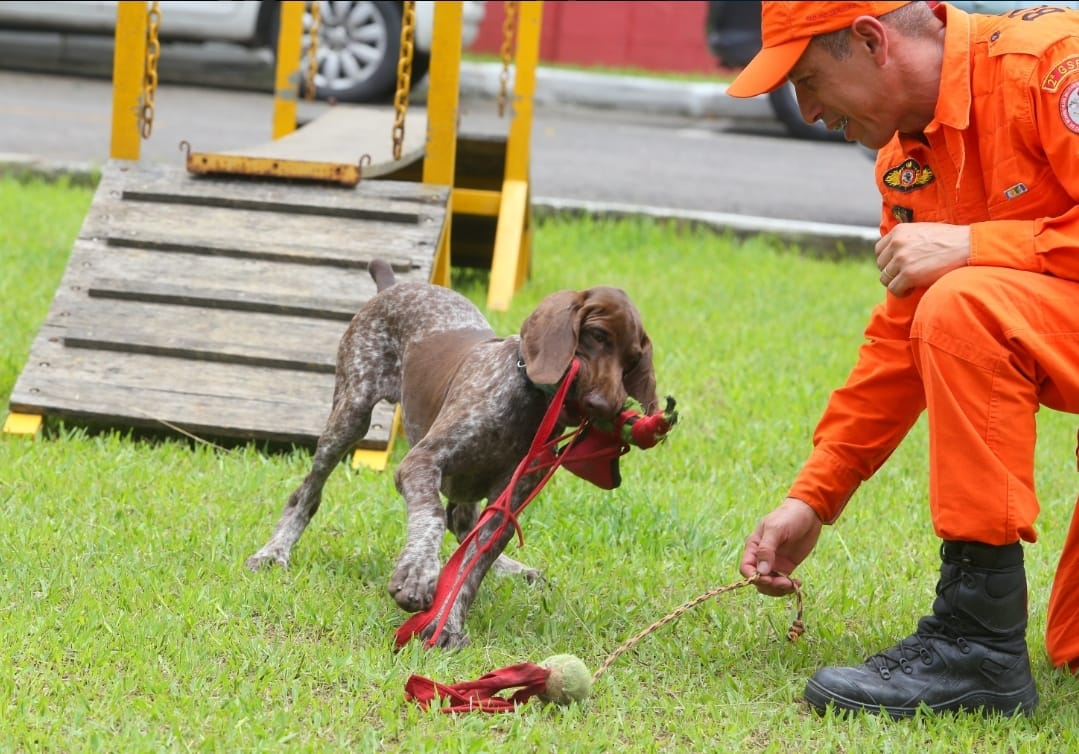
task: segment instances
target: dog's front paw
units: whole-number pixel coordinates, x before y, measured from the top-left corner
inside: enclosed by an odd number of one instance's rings
[[[265,567],[271,566],[275,564],[287,569],[289,565],[289,554],[286,552],[280,552],[261,550],[246,559],[245,563],[245,567],[252,571],[256,572]]]
[[[388,584],[388,591],[399,606],[406,611],[415,612],[426,610],[432,605],[440,569],[439,560],[426,558],[419,559],[406,557],[407,553],[399,559],[395,571]]]
[[[432,646],[445,650],[455,650],[470,646],[470,640],[466,632],[460,628],[455,628],[448,622],[440,633],[437,639]],[[434,625],[430,626],[422,633],[422,637],[425,641],[429,639],[434,630]]]

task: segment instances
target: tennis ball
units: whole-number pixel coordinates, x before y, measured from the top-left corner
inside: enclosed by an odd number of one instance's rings
[[[589,696],[593,680],[591,673],[582,660],[571,654],[558,654],[543,660],[539,665],[550,670],[546,685],[546,691],[538,696],[543,700],[561,705],[567,705],[573,702],[581,702]]]

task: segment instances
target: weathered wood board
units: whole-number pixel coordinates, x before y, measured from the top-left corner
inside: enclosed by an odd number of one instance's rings
[[[400,160],[393,157],[393,140],[396,112],[393,105],[351,105],[342,103],[328,107],[317,117],[288,135],[262,144],[234,150],[224,150],[215,154],[248,157],[267,157],[272,159],[357,164],[366,156],[362,173],[365,178],[383,177],[401,168],[422,160],[425,154],[427,134],[427,120],[425,107],[409,105],[403,125]]]
[[[375,256],[390,260],[400,280],[429,281],[445,219],[449,188],[399,181],[364,181],[355,187],[189,175],[183,167],[114,161],[106,166],[48,314],[10,397],[11,412],[85,420],[98,424],[183,431],[209,439],[258,440],[313,445],[322,431],[332,398],[337,344],[354,312],[376,292],[366,266]],[[370,433],[359,448],[384,449],[389,441],[393,406],[378,407]]]

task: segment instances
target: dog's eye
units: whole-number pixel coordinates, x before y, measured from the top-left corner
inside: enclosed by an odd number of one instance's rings
[[[587,328],[584,332],[585,336],[599,344],[606,344],[609,340],[608,334],[604,330],[593,328]]]

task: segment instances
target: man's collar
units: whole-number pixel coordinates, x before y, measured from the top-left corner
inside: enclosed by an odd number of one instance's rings
[[[969,126],[972,102],[971,85],[971,42],[974,20],[971,15],[946,3],[941,3],[934,12],[946,21],[945,36],[940,85],[933,121],[950,128],[962,130]],[[932,125],[926,130],[932,130]]]

